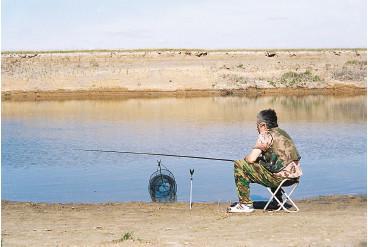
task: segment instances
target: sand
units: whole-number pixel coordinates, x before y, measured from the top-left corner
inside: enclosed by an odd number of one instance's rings
[[[225,210],[228,204],[206,203],[195,203],[191,212],[186,203],[163,204],[138,202],[124,203],[94,204],[55,204],[2,201],[2,242],[4,246],[366,246],[367,231],[366,218],[367,211],[366,202],[366,197],[354,196],[330,196],[306,200],[296,201],[301,210],[297,213],[273,212],[263,212],[260,208],[250,214],[228,214]]]
[[[27,54],[19,53],[2,53],[2,98],[6,100],[28,100],[81,99],[168,96],[189,96],[230,95],[234,94],[252,96],[266,94],[360,94],[366,92],[367,63],[365,50],[361,49],[319,50],[278,50],[273,57],[266,56],[266,50],[200,50],[171,50],[112,51],[80,52],[49,52],[43,53],[31,52]]]

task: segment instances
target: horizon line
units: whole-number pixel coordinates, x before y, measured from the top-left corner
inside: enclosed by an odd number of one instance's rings
[[[102,52],[139,52],[162,51],[205,51],[220,52],[243,51],[316,51],[327,50],[325,51],[332,50],[367,50],[366,46],[357,48],[223,48],[219,49],[207,48],[137,48],[127,49],[123,48],[119,49],[74,49],[56,50],[58,49],[52,50],[9,50],[1,51],[1,54],[5,54],[18,53],[22,54],[27,53],[67,53]]]

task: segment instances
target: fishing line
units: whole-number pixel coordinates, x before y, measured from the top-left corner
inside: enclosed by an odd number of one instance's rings
[[[235,162],[235,160],[229,159],[218,158],[208,157],[199,156],[183,155],[172,154],[156,153],[142,152],[122,151],[110,150],[90,149],[75,149],[80,151],[95,152],[109,153],[128,154],[142,155],[157,156],[164,156],[169,157],[186,158],[196,159],[211,160],[220,161],[231,162]]]

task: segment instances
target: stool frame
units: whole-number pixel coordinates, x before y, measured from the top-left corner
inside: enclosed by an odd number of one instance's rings
[[[299,209],[295,203],[291,198],[292,194],[299,184],[299,179],[295,180],[296,179],[292,179],[288,178],[290,179],[284,179],[279,185],[275,191],[276,192],[272,192],[271,187],[266,189],[270,192],[271,196],[264,208],[263,211],[266,211],[269,205],[272,201],[274,199],[278,202],[279,206],[275,211],[280,211],[281,209],[287,212],[291,213],[295,213],[299,211]],[[283,196],[285,196],[285,199],[282,199],[282,203],[276,196],[276,195],[280,190]],[[290,210],[285,207],[286,202],[290,201],[291,205],[296,209],[294,210]],[[290,187],[290,192],[287,193],[282,187]]]

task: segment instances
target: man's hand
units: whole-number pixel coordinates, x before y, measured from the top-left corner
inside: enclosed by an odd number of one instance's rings
[[[245,156],[244,160],[249,163],[254,163],[262,152],[261,149],[252,149],[252,151],[246,156]]]

